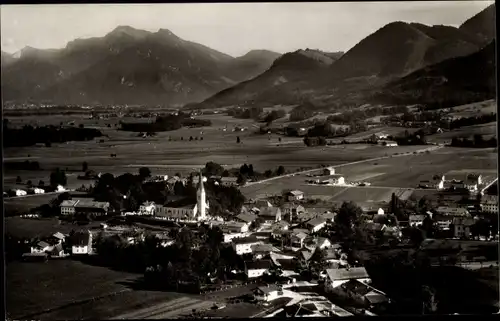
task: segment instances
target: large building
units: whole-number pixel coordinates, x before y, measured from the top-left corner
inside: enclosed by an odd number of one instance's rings
[[[89,214],[94,216],[105,215],[109,210],[110,205],[109,202],[100,202],[84,199],[79,200],[67,200],[63,201],[60,205],[61,215]]]
[[[481,198],[481,208],[482,212],[487,213],[489,213],[498,214],[499,210],[498,209],[498,196],[496,195],[483,195]]]
[[[168,219],[187,220],[191,221],[195,220],[200,221],[207,219],[207,211],[209,207],[208,201],[206,199],[206,195],[203,182],[207,182],[207,178],[202,176],[201,170],[200,172],[198,180],[199,181],[197,193],[197,200],[196,204],[190,204],[179,206],[166,207],[156,206],[156,216],[163,217]]]

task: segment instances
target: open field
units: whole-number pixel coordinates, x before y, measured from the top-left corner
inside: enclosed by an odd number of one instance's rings
[[[124,281],[137,276],[129,273],[113,271],[107,268],[91,266],[73,260],[52,260],[46,263],[28,263],[14,262],[6,266],[6,308],[9,318],[19,319],[42,311],[46,309],[59,307],[73,302],[129,289],[125,285],[120,285],[117,281]]]
[[[479,116],[483,114],[496,113],[497,111],[497,102],[493,99],[490,100],[463,105],[450,108],[450,115],[457,117],[470,117]]]
[[[71,230],[78,230],[82,228],[91,229],[99,227],[100,222],[92,222],[85,226],[80,226],[64,222],[59,223],[59,220],[54,218],[46,219],[42,218],[40,219],[36,219],[16,217],[8,217],[4,219],[5,228],[4,233],[14,235],[12,236],[23,238],[31,238],[51,235],[56,232],[67,233],[71,232]]]
[[[472,138],[476,134],[483,135],[485,139],[497,136],[497,122],[491,122],[489,123],[463,127],[450,131],[427,136],[427,140],[430,142],[441,143],[447,142],[451,142],[451,139],[455,137],[463,137]]]

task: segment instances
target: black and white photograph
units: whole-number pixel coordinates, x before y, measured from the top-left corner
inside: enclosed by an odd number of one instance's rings
[[[4,240],[4,293],[6,320],[230,319],[311,317],[493,315],[500,312],[496,30],[495,1],[459,1],[120,3],[1,4],[0,9]]]

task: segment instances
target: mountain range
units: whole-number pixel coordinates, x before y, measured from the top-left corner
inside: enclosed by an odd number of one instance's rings
[[[43,50],[27,47],[20,51],[18,60],[2,51],[2,89],[4,100],[43,100],[57,103],[140,104],[180,104],[205,98],[216,92],[253,77],[265,71],[280,54],[264,50],[252,51],[241,57],[235,58],[202,45],[181,39],[168,30],[162,29],[155,33],[137,29],[127,26],[120,26],[101,38],[79,39],[69,42],[65,48],[57,50]]]
[[[456,96],[454,90],[465,92],[464,96],[495,96],[491,84],[495,82],[494,73],[495,6],[491,5],[458,27],[438,25],[429,26],[418,23],[392,22],[369,35],[348,51],[331,53],[309,49],[280,54],[265,50],[253,50],[243,56],[235,58],[202,45],[181,39],[168,30],[162,29],[154,33],[121,25],[102,38],[76,39],[60,50],[42,50],[28,47],[18,53],[19,59],[2,51],[2,89],[4,100],[44,100],[58,103],[171,105],[188,103],[191,108],[211,108],[234,105],[255,105],[294,104],[304,100],[313,101],[315,105],[332,107],[356,105],[368,101],[386,103],[421,100],[432,101],[436,95]]]

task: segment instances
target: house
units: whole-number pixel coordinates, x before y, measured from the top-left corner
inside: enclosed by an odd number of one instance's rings
[[[270,244],[256,244],[251,246],[251,250],[254,256],[254,259],[261,259],[269,255],[271,255],[269,254],[275,250],[275,248]]]
[[[175,242],[175,240],[174,240],[167,235],[163,233],[159,233],[155,235],[159,242],[159,245],[163,247],[167,247],[173,245]]]
[[[248,231],[249,224],[247,223],[242,222],[228,221],[223,225],[221,226],[221,230],[225,233],[244,233]]]
[[[315,218],[307,222],[306,226],[310,229],[311,233],[314,233],[324,228],[325,227],[327,222],[326,219],[319,217],[317,218]]]
[[[475,223],[474,219],[470,218],[458,217],[454,217],[452,221],[453,226],[454,230],[453,232],[455,238],[470,238],[470,232],[471,226],[475,224]]]
[[[60,205],[61,215],[74,215],[75,213],[75,206],[78,202],[78,200],[64,200]]]
[[[53,248],[50,252],[51,257],[63,257],[65,256],[64,251],[62,245],[63,244],[58,244],[53,247]]]
[[[436,213],[443,215],[458,216],[470,216],[470,214],[466,208],[441,206],[436,209]]]
[[[498,215],[498,196],[496,195],[482,195],[480,203],[482,212],[487,213],[497,213]]]
[[[337,287],[351,280],[357,280],[363,283],[370,283],[371,280],[365,268],[363,267],[352,267],[350,268],[327,269],[327,278],[325,282],[325,290],[327,292],[336,290]]]
[[[238,255],[242,255],[248,253],[252,253],[252,246],[258,244],[263,244],[263,241],[258,239],[254,236],[249,236],[251,237],[236,238],[232,240],[232,246],[235,251]]]
[[[294,218],[297,218],[298,216],[306,211],[304,207],[302,205],[294,203],[295,202],[285,202],[281,207],[282,217],[284,218],[288,218],[290,222],[294,220]]]
[[[337,214],[330,211],[326,211],[325,213],[320,214],[320,217],[326,220],[328,224],[329,223],[334,223],[336,215]]]
[[[441,174],[437,174],[433,176],[432,183],[434,187],[434,188],[439,189],[444,189],[444,184],[446,180],[445,181],[445,176]]]
[[[304,245],[304,241],[307,237],[308,236],[306,233],[302,232],[291,233],[291,246],[297,248],[302,248]]]
[[[244,262],[245,266],[245,273],[246,275],[249,279],[263,276],[264,274],[268,274],[270,269],[271,269],[273,264],[271,260],[260,260],[256,261],[246,261]]]
[[[272,223],[277,222],[281,220],[281,209],[276,207],[263,207],[259,209],[259,215],[258,213],[259,218],[263,219],[265,223]]]
[[[327,167],[323,169],[323,175],[326,176],[335,175],[335,168],[333,167]]]
[[[72,255],[90,254],[92,253],[92,233],[89,231],[79,231],[75,232],[71,237],[72,251]]]
[[[237,181],[237,177],[222,177],[220,180],[222,186],[234,186],[238,185]]]
[[[253,222],[257,219],[257,216],[252,213],[242,213],[238,215],[235,218],[236,221],[242,222],[250,225]]]
[[[268,302],[276,299],[282,295],[283,295],[283,291],[282,286],[281,286],[274,284],[273,284],[265,286],[261,286],[257,288],[253,291],[255,300]]]
[[[250,234],[246,233],[238,233],[230,232],[227,232],[223,233],[223,242],[226,243],[231,243],[233,239],[243,238],[248,236]]]
[[[286,194],[288,201],[296,201],[304,199],[304,194],[302,191],[296,190],[292,190]]]
[[[365,283],[359,281],[354,279],[345,283],[340,286],[344,292],[346,296],[352,299],[360,304],[365,305],[367,308],[372,309],[380,305],[385,304],[391,302],[384,293],[376,289]]]
[[[426,216],[424,215],[411,214],[410,216],[409,214],[409,226],[420,226],[422,225],[424,220]]]
[[[466,180],[469,183],[477,185],[481,185],[483,183],[482,176],[483,175],[472,173],[467,175]]]
[[[23,196],[27,195],[27,192],[23,190],[17,189],[15,189],[14,192],[15,196]]]
[[[140,205],[139,210],[139,214],[142,215],[154,215],[156,211],[156,207],[157,208],[154,202],[149,202],[147,201]]]
[[[321,249],[327,249],[331,247],[332,245],[331,241],[328,239],[323,237],[320,237],[316,238],[316,246]]]
[[[57,232],[52,235],[52,238],[57,241],[57,243],[61,243],[64,242],[65,238],[65,235],[59,232]]]
[[[453,220],[453,216],[448,215],[436,214],[435,216],[434,214],[433,220],[436,224],[439,230],[449,230]]]
[[[48,243],[44,241],[40,241],[35,244],[36,245],[31,246],[31,253],[45,253],[51,251],[53,247]]]
[[[290,224],[288,222],[284,221],[280,221],[275,223],[271,227],[273,231],[287,231],[289,228]]]

